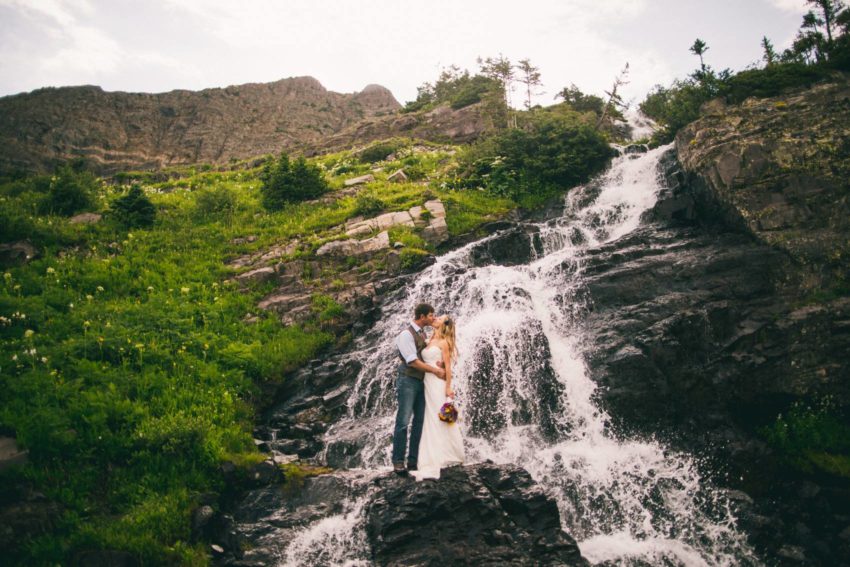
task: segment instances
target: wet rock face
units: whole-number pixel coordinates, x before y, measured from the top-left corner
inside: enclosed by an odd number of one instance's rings
[[[699,200],[706,196],[683,182],[684,178],[671,157],[667,162],[668,187],[648,217],[655,221],[596,251],[585,259],[585,283],[590,305],[585,324],[594,346],[589,357],[590,366],[602,387],[600,396],[618,419],[647,431],[654,427],[727,421],[753,428],[768,423],[794,399],[832,394],[837,400],[850,400],[850,386],[844,378],[850,370],[846,357],[837,354],[850,352],[850,337],[844,330],[850,323],[850,298],[835,298],[821,304],[801,301],[797,286],[800,268],[786,252],[764,243],[738,224],[729,225],[709,214]]]
[[[492,264],[511,266],[525,264],[531,261],[534,253],[542,253],[542,243],[538,231],[531,228],[515,227],[482,243],[474,248],[472,255],[474,266],[484,266]]]
[[[749,99],[737,107],[714,103],[706,105],[700,119],[681,130],[676,138],[676,149],[697,201],[706,214],[721,218],[729,225],[737,224],[762,242],[785,252],[806,269],[808,278],[801,283],[809,289],[846,285],[850,264],[850,198],[847,190],[850,165],[850,83],[846,78],[797,93],[764,99]]]
[[[587,359],[592,376],[600,387],[596,394],[619,428],[632,433],[661,435],[685,450],[710,455],[728,471],[728,482],[752,495],[754,502],[740,518],[755,545],[768,557],[803,557],[799,564],[839,565],[840,531],[846,526],[849,508],[846,488],[831,485],[828,498],[801,497],[804,480],[774,455],[758,431],[771,423],[795,401],[830,396],[840,406],[850,400],[850,363],[845,353],[850,352],[850,298],[843,296],[812,297],[805,289],[814,271],[783,247],[772,245],[739,219],[718,212],[731,206],[715,196],[704,178],[679,170],[675,159],[667,159],[666,185],[656,206],[645,216],[648,223],[621,239],[594,250],[583,260],[584,291],[588,301],[582,324],[589,345]]]
[[[440,480],[419,482],[405,479],[386,478],[380,481],[378,491],[369,504],[366,512],[367,530],[373,561],[382,565],[590,565],[581,556],[575,541],[561,529],[557,506],[534,482],[525,470],[511,465],[484,464],[443,469]]]

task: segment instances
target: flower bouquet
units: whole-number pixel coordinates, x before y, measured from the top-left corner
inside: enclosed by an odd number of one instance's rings
[[[453,398],[446,398],[446,402],[442,406],[439,411],[438,416],[440,420],[449,424],[452,424],[456,422],[459,414],[454,402]]]

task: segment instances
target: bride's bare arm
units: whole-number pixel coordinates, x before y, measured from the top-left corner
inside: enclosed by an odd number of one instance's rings
[[[447,397],[452,397],[454,394],[452,387],[451,389],[452,375],[451,365],[452,363],[448,344],[444,342],[440,347],[442,352],[442,356],[443,368],[445,372],[445,391]]]

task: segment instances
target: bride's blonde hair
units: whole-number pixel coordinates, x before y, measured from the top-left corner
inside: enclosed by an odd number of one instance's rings
[[[455,323],[451,317],[446,316],[442,326],[438,331],[439,337],[443,339],[447,342],[450,352],[452,360],[456,360],[458,355],[456,344]]]

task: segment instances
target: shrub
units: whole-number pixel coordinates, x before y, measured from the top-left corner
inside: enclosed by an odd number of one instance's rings
[[[356,199],[354,211],[356,215],[363,216],[370,216],[381,212],[386,208],[386,204],[381,200],[375,196],[370,194],[360,194]]]
[[[426,250],[415,248],[403,248],[399,255],[401,268],[405,270],[412,270],[425,263],[425,262],[432,254]]]
[[[270,211],[281,210],[286,203],[298,202],[316,198],[328,191],[329,187],[321,171],[317,166],[310,164],[302,157],[292,162],[286,153],[281,153],[278,159],[267,161],[261,174],[262,185],[261,189],[263,206]]]
[[[94,196],[99,186],[98,179],[92,174],[88,172],[75,170],[69,163],[59,167],[51,179],[48,191],[41,203],[39,213],[44,214],[52,214],[70,216],[80,211],[90,208],[94,205]]]
[[[845,477],[850,477],[850,423],[844,413],[827,397],[814,404],[808,405],[798,402],[784,415],[780,414],[772,425],[763,429],[762,434],[783,459],[804,472],[822,471]]]
[[[758,97],[768,97],[775,96],[790,88],[807,87],[829,75],[828,71],[824,68],[797,63],[789,63],[768,66],[762,69],[755,69],[743,71],[731,77],[725,86],[724,93],[728,101],[734,103],[740,102],[751,96]]]
[[[396,151],[401,147],[400,144],[389,142],[382,142],[368,147],[360,152],[358,157],[362,163],[374,163],[385,159]]]
[[[313,294],[311,309],[317,316],[319,320],[323,322],[339,318],[345,315],[345,308],[328,295],[322,294]]]
[[[510,129],[499,133],[473,146],[463,159],[467,185],[486,187],[492,195],[516,198],[542,196],[555,191],[561,191],[585,181],[605,167],[613,152],[602,135],[592,127],[574,120],[567,116],[550,113],[544,110],[531,113],[529,123],[525,129]]]
[[[156,217],[156,208],[139,185],[133,185],[127,194],[115,200],[112,204],[111,208],[113,216],[116,220],[127,228],[142,227],[149,227],[153,225]]]
[[[717,74],[709,70],[704,73],[700,72],[696,77],[691,77],[683,81],[676,81],[672,87],[668,88],[657,86],[640,105],[640,110],[646,115],[664,126],[654,137],[654,143],[658,144],[670,142],[675,136],[677,131],[698,118],[700,107],[707,101],[722,95],[725,91],[730,74],[727,70]]]
[[[203,190],[198,193],[196,203],[196,213],[200,218],[220,216],[229,219],[232,215],[236,208],[236,196],[234,192],[226,187],[220,186],[215,188]]]

